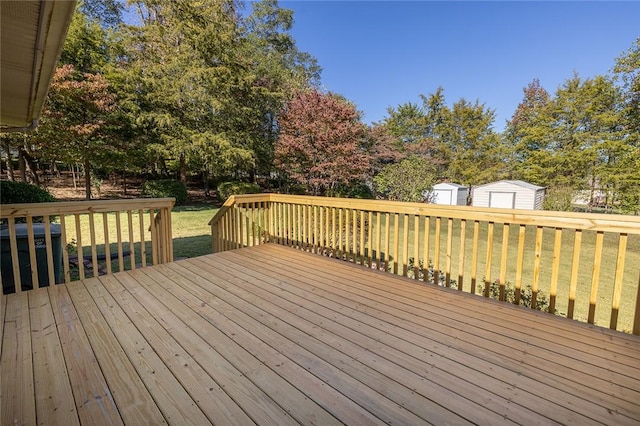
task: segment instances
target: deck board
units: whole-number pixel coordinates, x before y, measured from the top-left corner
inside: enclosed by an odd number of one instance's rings
[[[634,366],[638,366],[638,357],[633,346],[609,345],[613,354],[605,354],[597,345],[610,342],[610,336],[620,335],[624,339],[626,335],[592,326],[591,335],[574,344],[565,341],[572,336],[568,330],[563,337],[553,340],[548,338],[540,339],[547,334],[536,332],[537,319],[543,316],[558,322],[569,322],[578,330],[586,325],[568,320],[536,312],[523,315],[522,309],[461,293],[457,297],[452,299],[441,292],[424,297],[419,288],[423,284],[412,284],[418,288],[411,289],[411,282],[400,283],[388,281],[384,275],[376,274],[365,285],[352,280],[335,294],[340,294],[339,300],[345,300],[343,291],[363,296],[359,300],[363,302],[376,296],[396,301],[403,311],[429,319],[431,315],[446,321],[446,330],[470,336],[480,333],[484,333],[483,337],[498,344],[509,344],[515,347],[522,344],[547,351],[541,359],[545,359],[550,355],[572,351],[571,356],[579,355],[583,361],[589,356],[590,365],[600,365],[603,358],[611,362],[608,367],[623,376],[634,378]],[[328,286],[323,286],[322,291],[340,284],[335,279],[356,271],[324,272],[318,273],[312,266],[313,273],[331,282]],[[493,313],[483,312],[482,304],[493,303],[495,310],[506,312],[500,317],[491,317]],[[523,317],[531,321],[515,329],[502,327],[505,323],[513,324],[514,319]],[[288,270],[294,270],[294,277],[304,276],[304,269],[296,268],[291,262]],[[388,301],[378,306],[384,308],[394,305]],[[440,323],[423,323],[435,329]],[[468,333],[467,328],[473,328],[473,333]],[[458,312],[466,315],[454,316]],[[594,351],[600,352],[594,357]],[[345,267],[352,266],[345,263]]]
[[[470,389],[485,389],[490,392],[486,395],[495,399],[489,403],[485,402],[483,406],[488,407],[493,404],[499,413],[508,415],[509,408],[515,409],[520,417],[528,404],[539,409],[546,406],[548,410],[553,410],[555,418],[562,420],[563,408],[557,401],[567,400],[564,414],[568,420],[587,407],[580,398],[570,398],[564,395],[564,391],[553,393],[556,389],[549,386],[544,386],[533,380],[528,380],[517,374],[510,374],[504,369],[495,369],[495,364],[483,363],[468,356],[458,357],[457,363],[451,360],[450,347],[443,346],[442,351],[430,354],[441,356],[434,361],[435,370],[430,370],[429,376],[439,384],[449,383],[450,388],[465,391],[469,400],[482,400],[477,396],[469,395],[469,388],[448,379],[452,370],[456,369],[460,380],[469,381],[475,385]],[[374,333],[369,341],[364,340],[361,347],[366,347],[371,351],[379,350],[386,353],[385,357],[390,360],[401,358],[401,366],[411,366],[412,371],[420,371],[423,367],[410,356],[402,356],[414,353],[423,353],[425,349],[413,346],[417,336],[412,335],[412,332],[405,333],[404,340],[397,339],[387,344],[376,344],[380,337]],[[380,319],[383,315],[376,314],[372,317],[362,319],[359,328],[365,327],[370,323]],[[511,389],[508,400],[502,400],[503,408],[496,404],[500,394],[505,394],[507,386]],[[297,277],[304,277],[302,273],[272,271],[283,280],[282,276],[290,273]],[[266,264],[269,260],[252,257],[256,260],[260,260],[263,267],[260,274],[268,274]],[[602,406],[600,421],[607,421],[611,418]],[[313,295],[314,304],[323,304],[318,299],[321,295],[317,290]],[[351,340],[358,338],[358,334],[352,332],[344,336]],[[282,291],[296,280],[301,280],[305,278],[297,278],[289,282],[284,282]],[[477,374],[476,370],[485,371],[496,370],[492,376],[485,373]],[[348,324],[347,320],[340,318],[339,324]],[[389,355],[389,349],[401,349],[394,353]],[[406,326],[415,326],[415,319]],[[525,387],[529,393],[519,393]],[[355,305],[351,308],[356,311],[359,307]],[[536,393],[546,398],[536,397]],[[519,402],[520,406],[511,407]],[[532,420],[522,419],[528,423]],[[408,350],[409,345],[414,347]],[[345,301],[344,297],[339,301]],[[360,301],[358,303],[368,303]]]
[[[347,279],[349,288],[343,288],[334,293],[327,291],[327,287],[334,287],[350,272],[346,269],[351,265],[345,265],[345,269],[321,272],[311,267],[316,276],[331,283],[314,292],[314,295],[324,294],[338,304],[343,304],[351,298],[355,299],[352,307],[365,306],[369,317],[361,316],[363,324],[374,323],[381,320],[385,320],[398,324],[401,330],[411,330],[402,337],[418,342],[414,333],[427,338],[430,345],[448,341],[449,345],[444,348],[446,356],[458,355],[458,352],[450,353],[451,346],[463,353],[481,356],[492,364],[501,364],[506,368],[513,369],[516,374],[525,376],[537,372],[541,362],[546,362],[550,367],[550,373],[555,374],[560,372],[571,377],[576,374],[576,370],[571,371],[573,359],[565,357],[559,361],[550,342],[545,343],[547,354],[538,348],[537,352],[540,356],[533,358],[529,355],[537,349],[526,340],[520,340],[520,344],[511,342],[522,338],[517,335],[508,338],[500,337],[498,329],[494,332],[480,329],[487,323],[482,321],[481,311],[474,306],[476,302],[484,303],[491,302],[481,298],[455,293],[473,303],[469,316],[478,315],[478,323],[467,321],[466,317],[451,317],[448,312],[453,300],[449,301],[440,298],[435,302],[429,299],[422,300],[417,309],[411,309],[415,295],[394,305],[388,301],[383,304],[374,305],[376,298],[372,299],[371,289],[375,284],[373,276],[368,282],[364,292],[354,288],[360,286],[355,280]],[[635,405],[639,397],[636,376],[621,376],[629,386],[620,388],[618,384],[607,387],[615,398],[625,397]],[[598,385],[613,384],[610,375],[611,364],[585,366],[580,364],[573,367],[590,369],[606,378]],[[305,270],[295,266],[290,262],[287,271],[283,271],[278,274],[296,277],[292,282],[305,279]],[[393,289],[391,282],[382,274],[380,281],[382,289],[380,298],[401,289]],[[626,348],[630,359],[629,365],[638,365],[633,348]],[[577,377],[593,387],[594,375],[585,375]],[[264,269],[271,259],[252,254],[255,259],[261,261]],[[419,317],[428,320],[432,317],[445,319],[438,321],[416,321]],[[546,376],[551,385],[557,380],[557,376]],[[517,314],[522,314],[522,309],[508,306]],[[557,362],[564,363],[566,368],[558,369]],[[544,380],[545,376],[537,374],[535,380]],[[530,327],[521,333],[535,333]],[[593,333],[592,340],[598,342],[598,334]],[[440,293],[452,293],[452,291],[441,289]],[[482,333],[484,338],[477,338],[477,333]],[[595,388],[599,395],[603,388]],[[344,297],[347,290],[352,296]],[[275,254],[271,251],[268,256],[272,258]],[[524,368],[520,368],[522,363],[526,363]],[[412,283],[404,282],[405,287]],[[554,344],[564,345],[563,341]],[[621,388],[623,392],[614,393]],[[526,310],[526,314],[535,314]],[[553,319],[562,319],[546,315]],[[596,333],[602,331],[596,327]]]
[[[1,368],[2,424],[24,423],[107,424],[385,424],[639,424],[640,412],[640,338],[375,271],[285,247],[267,244],[2,297]]]

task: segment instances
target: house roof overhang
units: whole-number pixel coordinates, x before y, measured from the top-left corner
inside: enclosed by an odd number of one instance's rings
[[[30,130],[36,127],[63,45],[76,4],[76,0],[26,0],[24,1],[0,1],[1,24],[0,29],[0,83],[1,87],[0,98],[0,132]]]

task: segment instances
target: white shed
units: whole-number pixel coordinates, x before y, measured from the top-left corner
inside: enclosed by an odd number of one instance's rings
[[[445,182],[434,185],[433,190],[430,194],[430,202],[434,204],[449,205],[467,205],[468,192],[468,188],[462,185],[452,183]]]
[[[542,210],[545,193],[545,188],[524,181],[516,180],[502,180],[475,187],[472,191],[472,206],[481,207],[508,208],[513,209]]]

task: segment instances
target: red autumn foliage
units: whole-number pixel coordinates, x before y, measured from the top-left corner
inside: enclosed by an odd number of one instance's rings
[[[366,177],[370,167],[370,156],[364,147],[366,127],[360,120],[360,116],[354,106],[342,98],[334,94],[325,94],[314,90],[299,93],[287,104],[278,118],[278,124],[280,128],[280,135],[275,147],[275,165],[279,170],[284,172],[292,179],[305,186],[314,194],[320,194],[341,184],[345,184]]]

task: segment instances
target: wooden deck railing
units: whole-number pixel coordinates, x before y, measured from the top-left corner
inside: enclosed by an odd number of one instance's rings
[[[640,335],[640,217],[629,216],[479,208],[410,203],[269,194],[231,196],[210,222],[214,252],[271,242],[285,245],[420,280],[521,304],[559,314],[571,318]]]
[[[0,206],[0,215],[3,231],[2,265],[3,293],[39,287],[43,284],[65,282],[145,266],[173,261],[173,246],[171,228],[171,213],[175,200],[171,198],[157,199],[143,199],[17,204],[5,204]],[[30,270],[26,272],[29,284],[22,283],[25,274],[24,267]],[[12,284],[7,283],[6,276],[11,276]]]

